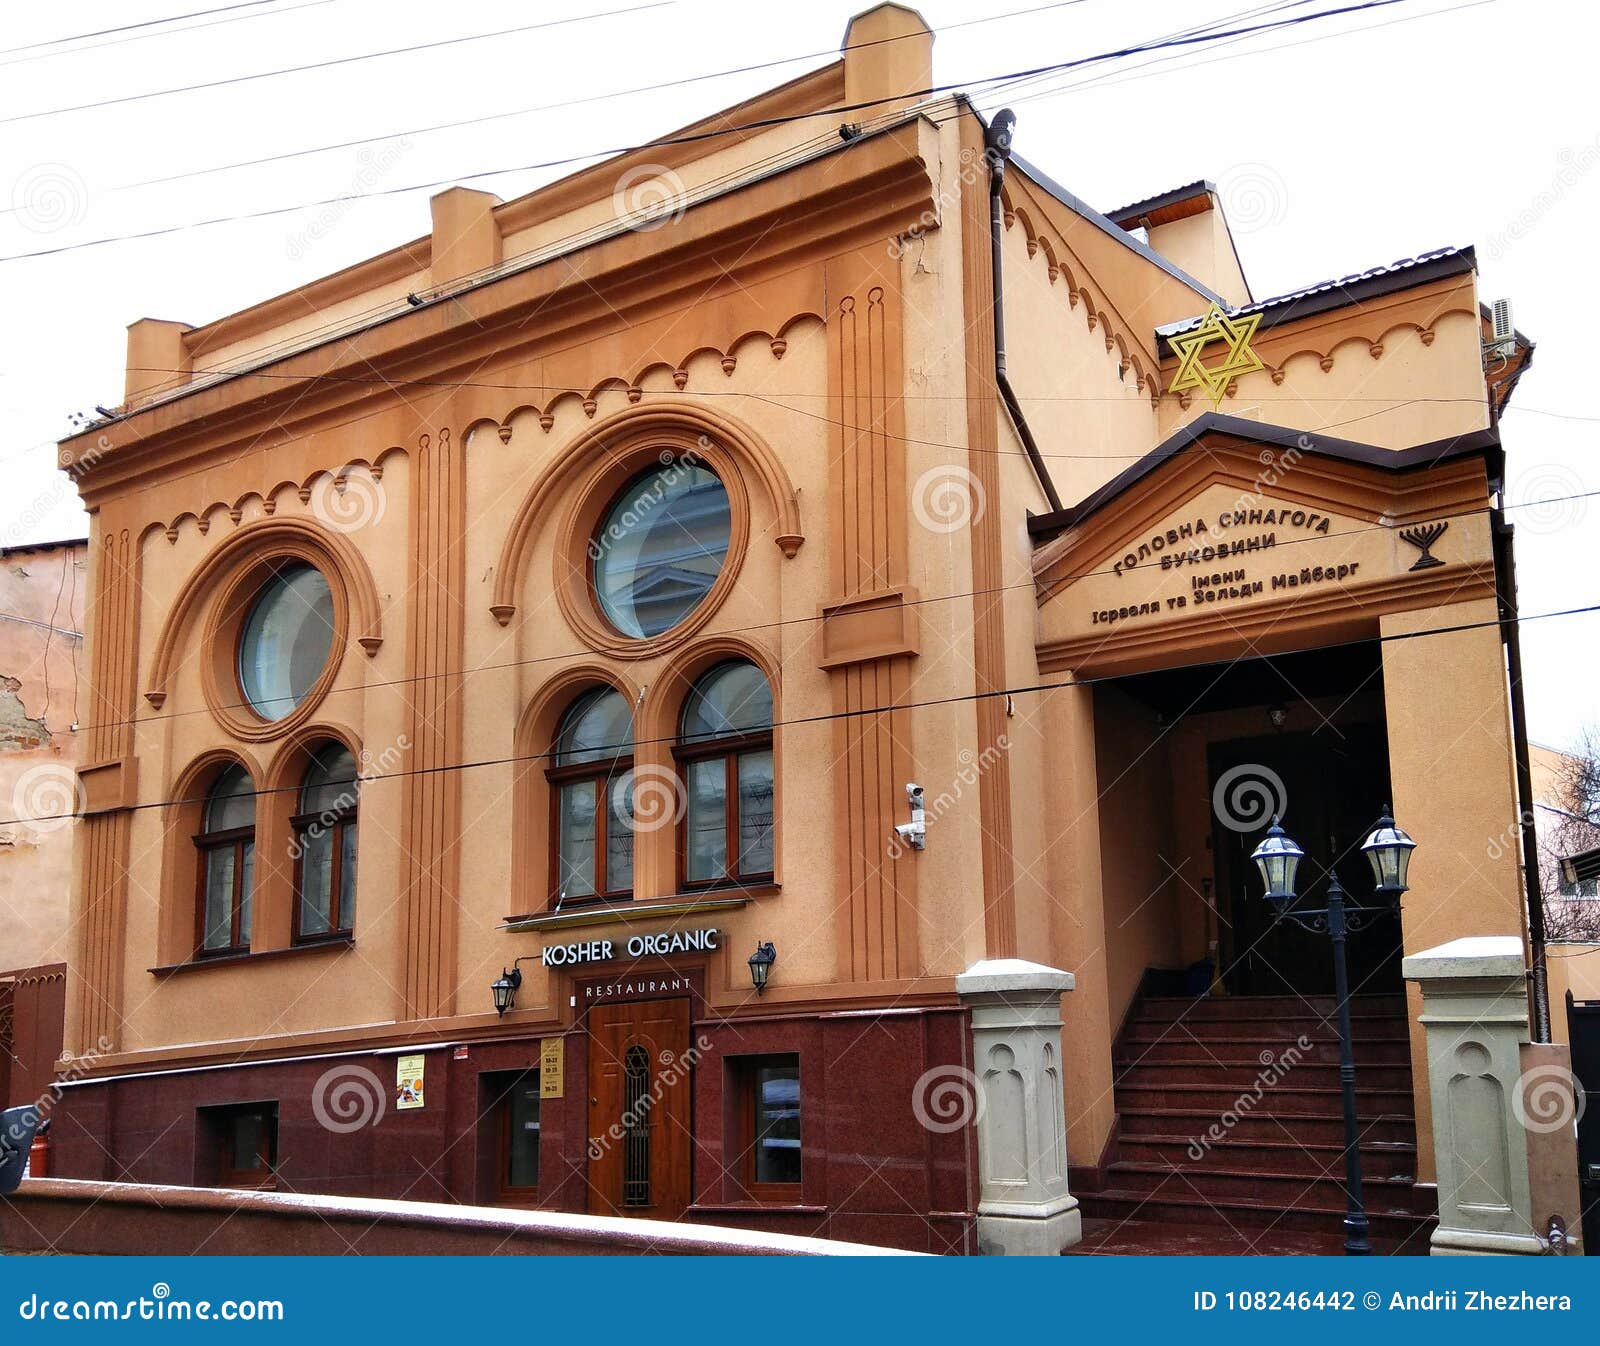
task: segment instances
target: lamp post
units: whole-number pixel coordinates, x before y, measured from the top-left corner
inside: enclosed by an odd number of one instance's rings
[[[1288,920],[1308,930],[1328,933],[1332,944],[1340,1044],[1340,1072],[1345,1140],[1344,1150],[1347,1211],[1344,1219],[1346,1255],[1370,1254],[1369,1227],[1363,1201],[1346,949],[1348,931],[1360,931],[1378,917],[1394,913],[1405,890],[1410,854],[1417,844],[1399,828],[1387,808],[1361,848],[1372,866],[1379,905],[1347,905],[1337,874],[1330,866],[1326,906],[1315,910],[1295,907],[1295,876],[1304,851],[1283,832],[1277,817],[1252,856],[1261,874],[1267,899],[1273,904],[1275,920]]]

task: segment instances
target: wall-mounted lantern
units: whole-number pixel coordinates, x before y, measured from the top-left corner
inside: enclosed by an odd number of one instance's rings
[[[771,966],[776,960],[775,944],[770,942],[759,942],[756,951],[750,956],[748,963],[753,985],[758,995],[763,992],[767,984]]]

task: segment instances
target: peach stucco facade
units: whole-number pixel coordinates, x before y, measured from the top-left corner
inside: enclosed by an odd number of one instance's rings
[[[434,1044],[511,1045],[573,1033],[582,1015],[571,974],[539,963],[541,942],[717,923],[696,1016],[732,1025],[958,1009],[955,977],[982,960],[1022,958],[1070,972],[1060,1070],[1071,1165],[1092,1171],[1115,1133],[1113,1044],[1149,969],[1183,969],[1215,953],[1206,751],[1263,722],[1236,703],[1170,722],[1139,698],[1143,676],[1364,643],[1378,681],[1290,700],[1290,728],[1372,721],[1384,731],[1395,814],[1420,842],[1403,917],[1405,950],[1525,926],[1515,852],[1483,849],[1517,817],[1492,530],[1498,448],[1471,252],[1369,280],[1352,300],[1267,306],[1254,346],[1265,368],[1236,380],[1221,403],[1176,392],[1168,328],[1251,298],[1216,198],[1135,238],[1018,159],[1005,171],[1000,231],[1006,354],[1027,437],[996,386],[986,128],[963,98],[930,100],[932,35],[912,12],[889,4],[854,21],[842,60],[653,146],[507,203],[461,188],[434,198],[430,235],[200,328],[149,319],[130,327],[126,407],[60,452],[69,466],[105,437],[77,478],[94,523],[70,1048],[109,1041],[88,1080]],[[632,913],[552,924],[546,758],[560,713],[583,688],[614,685],[634,708],[635,772],[668,780],[684,693],[697,674],[732,656],[755,662],[774,690],[776,852],[771,883],[709,900],[682,892],[672,826],[636,828]],[[633,473],[675,454],[698,454],[729,490],[733,533],[724,570],[690,619],[647,641],[623,638],[594,611],[584,555],[603,508]],[[292,936],[289,801],[313,744],[340,740],[362,759],[359,895],[353,940],[300,947]],[[334,593],[335,653],[309,698],[269,723],[240,706],[232,660],[240,614],[274,562],[289,556],[322,569]],[[247,958],[193,958],[197,801],[228,763],[242,763],[258,791],[255,917]],[[642,173],[671,184],[656,214],[620,217],[616,185]],[[912,781],[930,800],[926,850],[894,844]],[[1421,1181],[1429,1180],[1426,1058],[1413,1048]],[[515,1008],[496,1015],[488,985],[525,955]],[[1169,569],[1161,557],[1231,538],[1240,554]],[[746,956],[764,940],[779,950],[767,989],[754,996]],[[1448,520],[1429,567],[1400,529]],[[1222,597],[1205,603],[1193,576],[1238,570]]]

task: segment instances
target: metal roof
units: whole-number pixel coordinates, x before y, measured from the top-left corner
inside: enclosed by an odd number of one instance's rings
[[[1116,224],[1124,226],[1134,223],[1141,217],[1155,212],[1166,206],[1190,200],[1203,194],[1215,196],[1217,189],[1212,181],[1201,179],[1148,197],[1107,212],[1106,217]]]
[[[1475,255],[1472,246],[1440,248],[1390,263],[1227,310],[1230,316],[1257,313],[1263,314],[1263,326],[1311,315],[1446,276],[1475,269]],[[1156,327],[1157,338],[1166,339],[1199,326],[1204,315]]]

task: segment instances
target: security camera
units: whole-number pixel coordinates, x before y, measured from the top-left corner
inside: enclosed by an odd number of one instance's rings
[[[924,790],[918,783],[907,783],[906,792],[910,806],[911,818],[910,822],[896,825],[895,830],[899,840],[916,850],[923,850],[926,846],[926,818],[924,806]]]

